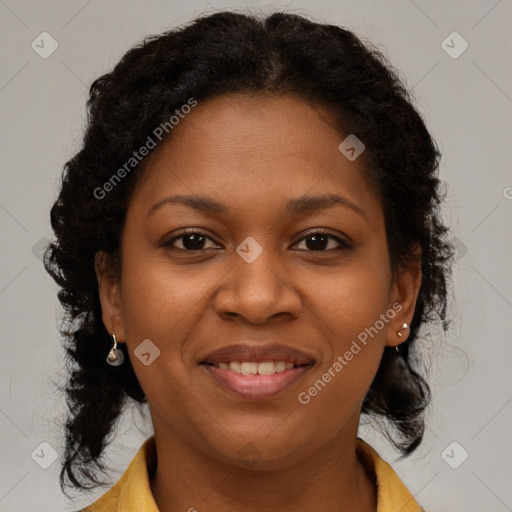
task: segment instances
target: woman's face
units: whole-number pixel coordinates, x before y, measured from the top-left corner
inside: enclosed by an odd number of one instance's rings
[[[337,148],[346,137],[337,131],[325,111],[294,98],[231,94],[200,103],[173,130],[173,138],[155,149],[128,208],[122,239],[122,269],[120,282],[106,277],[100,278],[103,319],[110,333],[115,330],[118,341],[126,342],[132,364],[149,402],[155,432],[177,436],[204,454],[232,464],[245,464],[244,456],[252,456],[263,469],[283,467],[301,459],[343,434],[355,438],[362,401],[375,376],[385,345],[395,345],[407,338],[396,336],[403,322],[410,322],[419,285],[419,270],[406,270],[394,281],[390,270],[382,205],[375,190],[364,177],[362,157],[350,160]],[[253,363],[276,360],[282,363],[257,365]],[[171,196],[188,196],[180,202]],[[247,374],[257,370],[265,375]]]

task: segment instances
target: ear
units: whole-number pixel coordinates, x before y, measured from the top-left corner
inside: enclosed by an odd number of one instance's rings
[[[95,256],[95,271],[98,283],[98,287],[102,313],[102,319],[106,329],[110,335],[115,332],[117,342],[124,342],[126,338],[122,313],[122,307],[119,289],[119,279],[115,277],[109,264],[109,255],[99,250]]]
[[[403,342],[408,338],[410,332],[408,328],[402,330],[402,326],[405,322],[409,327],[413,317],[421,283],[421,248],[418,245],[405,263],[405,265],[398,275],[394,278],[394,282],[392,283],[390,296],[394,309],[397,313],[390,323],[386,338],[386,346],[397,346]],[[401,336],[397,335],[399,331]]]

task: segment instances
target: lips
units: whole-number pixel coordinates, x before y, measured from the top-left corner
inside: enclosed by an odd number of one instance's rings
[[[306,372],[312,368],[315,362],[313,357],[297,349],[280,345],[253,346],[240,344],[220,348],[206,355],[200,363],[214,381],[231,394],[246,399],[267,399],[284,392],[292,387],[302,379]]]

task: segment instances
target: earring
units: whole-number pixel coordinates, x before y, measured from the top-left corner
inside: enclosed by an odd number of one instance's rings
[[[402,337],[401,329],[402,330],[409,328],[407,323],[403,323],[400,331],[397,331],[397,335],[400,337]],[[395,348],[396,352],[400,353],[398,346],[395,346]]]
[[[403,323],[402,327],[401,325],[401,330],[407,329],[408,328],[408,324],[407,323]],[[397,334],[400,338],[402,335],[401,331],[397,331]]]
[[[113,345],[106,359],[107,363],[112,366],[120,366],[124,361],[124,354],[122,350],[117,350],[117,342],[114,331],[112,335],[113,341]]]

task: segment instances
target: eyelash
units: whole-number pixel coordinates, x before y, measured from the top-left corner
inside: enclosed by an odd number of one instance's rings
[[[333,249],[327,249],[316,251],[305,249],[306,252],[318,253],[322,253],[339,250],[346,250],[352,248],[349,243],[327,231],[319,229],[320,230],[312,231],[303,236],[295,245],[313,235],[322,235],[334,240],[340,244],[340,247]],[[174,250],[191,253],[200,254],[208,251],[208,249],[193,250],[177,248],[173,246],[174,242],[187,236],[193,234],[201,235],[209,240],[213,241],[208,235],[196,230],[187,230],[167,241],[162,243],[162,247],[165,247],[171,250]]]

